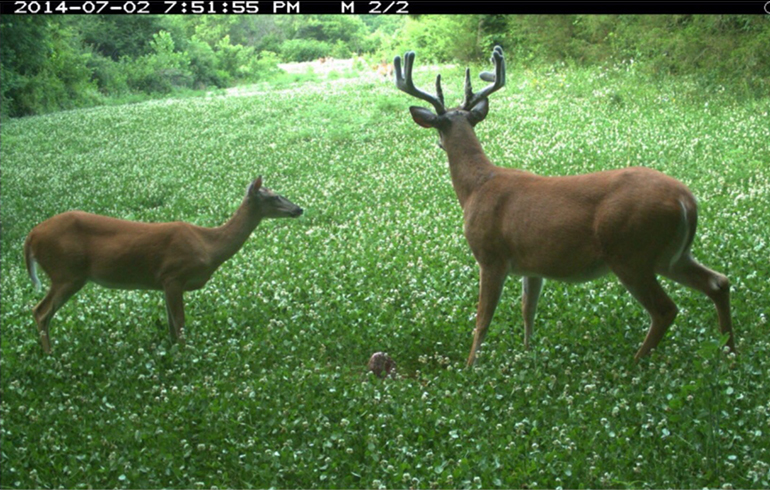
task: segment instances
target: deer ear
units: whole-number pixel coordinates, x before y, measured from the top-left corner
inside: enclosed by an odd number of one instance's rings
[[[253,195],[257,193],[261,187],[262,185],[262,176],[259,176],[258,178],[253,181],[249,187],[248,192],[249,195]]]
[[[484,120],[488,113],[489,109],[489,103],[487,98],[484,98],[475,105],[470,111],[470,117],[469,119],[472,125],[474,125]]]
[[[435,127],[438,116],[436,115],[428,109],[420,107],[412,106],[409,109],[413,119],[417,124],[421,126],[426,128],[430,128]]]

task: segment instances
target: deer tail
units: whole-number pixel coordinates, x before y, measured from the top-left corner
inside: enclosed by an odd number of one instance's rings
[[[36,271],[37,267],[37,262],[34,257],[31,246],[29,236],[28,236],[24,244],[24,255],[27,271],[30,278],[37,292],[41,289],[41,284]]]

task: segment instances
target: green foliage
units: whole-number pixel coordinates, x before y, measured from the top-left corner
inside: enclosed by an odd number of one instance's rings
[[[236,16],[210,15],[204,15],[196,19],[194,25],[194,37],[209,44],[213,47],[219,44],[228,36],[234,25],[238,23],[240,17]]]
[[[694,75],[704,88],[724,87],[747,97],[760,96],[770,91],[770,53],[765,46],[770,34],[770,19],[766,16],[704,15],[519,15],[407,16],[311,15],[268,16],[255,15],[143,16],[95,15],[91,16],[50,16],[38,20],[14,15],[0,21],[4,41],[0,60],[3,70],[2,89],[3,115],[18,116],[96,104],[108,97],[122,97],[129,93],[164,93],[191,89],[222,88],[241,83],[267,79],[280,75],[276,62],[303,62],[325,57],[349,59],[362,56],[369,60],[388,60],[410,49],[419,51],[423,60],[435,62],[485,62],[492,47],[499,44],[507,51],[509,66],[535,67],[563,63],[579,66],[611,66],[629,64],[650,75]],[[259,56],[264,52],[276,53],[278,58]],[[158,35],[164,36],[163,46],[158,46]],[[266,60],[277,61],[268,67]]]
[[[479,16],[472,15],[466,16],[453,16],[437,15],[435,16],[422,16],[416,19],[409,19],[403,29],[397,37],[397,53],[402,53],[408,50],[417,50],[428,60],[441,62],[477,60],[481,57],[479,41],[478,37],[480,33]]]
[[[271,78],[282,71],[278,68],[278,58],[276,54],[268,51],[256,53],[254,48],[230,44],[229,36],[225,36],[217,45],[218,60],[217,67],[220,73],[227,74],[240,82],[256,81]]]
[[[699,260],[727,274],[733,286],[733,311],[739,356],[722,353],[714,307],[702,294],[664,283],[682,311],[655,353],[637,365],[631,360],[646,331],[647,316],[613,277],[579,285],[549,282],[544,289],[531,351],[523,351],[518,281],[509,280],[476,369],[462,368],[470,346],[479,272],[462,235],[462,216],[435,133],[415,126],[407,111],[415,101],[384,81],[363,77],[276,86],[262,82],[239,94],[89,109],[6,121],[0,129],[3,148],[0,285],[0,361],[3,488],[492,488],[705,488],[767,488],[770,484],[770,386],[768,248],[770,241],[769,98],[745,100],[719,89],[705,90],[690,77],[653,76],[620,63],[610,69],[555,66],[509,70],[507,87],[492,96],[490,116],[475,128],[488,155],[494,162],[551,176],[645,164],[683,180],[700,199],[699,228],[693,251]],[[264,221],[239,253],[223,265],[204,289],[186,295],[188,346],[169,344],[162,293],[85,287],[52,321],[53,355],[42,355],[29,309],[43,296],[32,289],[20,253],[25,235],[34,225],[56,213],[75,208],[144,222],[182,220],[205,226],[219,226],[237,207],[249,180],[262,173],[266,184],[307,210],[298,220]],[[395,358],[401,377],[379,381],[364,372],[369,355],[382,349]],[[462,99],[462,74],[458,71],[444,80],[447,101]],[[416,84],[428,89],[436,72],[453,73],[446,66],[424,71],[417,67]]]
[[[2,114],[26,115],[96,104],[100,100],[87,65],[89,54],[76,50],[76,32],[60,19],[35,18],[22,16],[5,16],[0,23],[0,33],[3,37],[2,50]]]
[[[3,113],[24,113],[30,109],[21,107],[16,99],[28,89],[29,80],[45,64],[51,44],[46,17],[18,16],[5,16],[0,19],[0,31],[5,39],[14,39],[14,43],[6,42],[0,43],[0,60],[2,64],[2,70],[0,100]]]
[[[196,84],[207,86],[224,87],[228,85],[229,74],[218,72],[218,57],[217,53],[211,45],[195,36],[189,41],[186,51],[190,57],[190,69],[192,73]]]
[[[332,48],[329,43],[312,39],[294,39],[285,41],[281,45],[281,58],[286,61],[293,62],[310,61],[330,54]]]
[[[154,35],[150,45],[152,52],[135,60],[122,59],[127,67],[128,77],[127,82],[130,88],[141,92],[166,94],[171,92],[174,87],[181,87],[190,86],[192,79],[192,74],[189,68],[190,62],[189,56],[185,53],[176,51],[174,42],[170,34],[165,31],[161,31]]]
[[[289,16],[290,25],[294,32],[293,39],[311,39],[332,44],[339,41],[344,44],[353,52],[362,52],[364,40],[368,33],[368,29],[360,16],[348,15],[309,15],[305,16]]]
[[[191,88],[225,87],[235,82],[262,80],[279,74],[277,57],[269,54],[257,54],[254,48],[232,43],[226,32],[235,23],[225,16],[202,16],[197,25],[187,26],[183,20],[156,16],[111,16],[39,17],[8,16],[0,22],[3,38],[17,41],[2,43],[2,115],[17,116],[50,112],[66,108],[96,105],[104,101],[104,96],[122,98],[131,93],[164,94]],[[185,37],[188,31],[194,32],[190,38]]]
[[[155,34],[164,29],[165,18],[161,16],[143,15],[86,15],[69,17],[67,20],[73,27],[78,29],[83,43],[91,47],[94,51],[117,62],[121,57],[138,58],[152,52],[151,43]]]
[[[246,80],[270,80],[282,73],[282,70],[278,67],[279,59],[276,53],[269,51],[262,51],[255,57],[251,59],[248,66],[250,71],[245,77]]]
[[[566,61],[581,64],[609,64],[632,61],[639,64],[639,68],[653,74],[677,74],[698,75],[706,85],[729,84],[747,95],[767,93],[770,86],[770,54],[765,47],[766,41],[770,36],[770,19],[762,16],[688,15],[645,15],[601,16],[591,15],[557,16],[506,16],[506,28],[485,31],[488,46],[494,41],[503,43],[514,55],[512,59],[532,63]]]
[[[99,89],[103,94],[108,94],[113,97],[118,97],[130,92],[128,81],[130,73],[127,67],[126,61],[120,62],[114,62],[113,60],[98,53],[92,52],[90,55],[86,66],[91,70],[93,80]]]
[[[500,33],[493,33],[497,41],[507,48],[510,52],[508,59],[515,63],[550,62],[562,60],[568,57],[568,50],[570,42],[577,43],[573,39],[573,24],[571,16],[531,15],[526,16],[513,16],[506,19],[506,25]],[[595,18],[589,15],[589,19]]]

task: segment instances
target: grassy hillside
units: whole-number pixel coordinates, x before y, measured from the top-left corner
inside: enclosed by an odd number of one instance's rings
[[[650,80],[628,69],[510,72],[507,87],[492,96],[490,114],[476,132],[494,162],[554,176],[636,165],[652,166],[687,183],[702,205],[694,256],[730,277],[739,356],[720,354],[716,312],[706,297],[669,282],[663,283],[682,311],[657,351],[637,365],[632,360],[649,324],[645,312],[612,277],[577,286],[547,282],[540,303],[532,350],[524,351],[518,280],[509,280],[475,370],[462,368],[471,343],[479,272],[462,234],[462,218],[436,134],[412,123],[407,107],[418,102],[397,91],[391,82],[372,78],[319,80],[275,88],[262,84],[240,96],[218,96],[72,111],[5,122],[2,127],[2,488],[175,487],[429,488],[438,487],[770,487],[770,331],[770,211],[770,99],[736,100],[727,93],[704,94],[685,79]],[[59,312],[51,324],[53,355],[42,355],[30,310],[43,294],[34,291],[24,269],[21,248],[26,233],[39,222],[61,211],[79,209],[133,220],[190,222],[217,227],[236,209],[250,180],[256,176],[307,211],[297,220],[264,221],[238,255],[223,265],[204,289],[186,295],[187,347],[169,343],[162,293],[114,291],[88,285]],[[374,351],[387,351],[397,361],[401,378],[380,380],[366,374],[365,363]],[[462,99],[460,69],[443,67],[447,103]],[[428,89],[438,68],[416,72],[417,84]]]

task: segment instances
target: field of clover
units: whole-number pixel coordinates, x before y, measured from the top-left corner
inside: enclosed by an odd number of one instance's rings
[[[647,330],[648,316],[612,276],[582,285],[547,282],[542,296],[531,350],[524,351],[519,280],[510,278],[475,369],[463,368],[471,344],[479,272],[462,235],[462,219],[436,133],[413,124],[407,106],[421,104],[382,79],[333,77],[274,87],[259,84],[240,96],[217,95],[72,111],[2,123],[2,299],[1,416],[3,488],[199,488],[252,487],[320,488],[671,487],[765,488],[770,486],[770,222],[770,98],[742,101],[719,87],[704,87],[688,79],[647,78],[622,65],[605,69],[551,68],[531,72],[510,67],[507,86],[490,98],[490,114],[476,131],[489,157],[498,164],[556,176],[634,165],[652,166],[685,182],[698,197],[701,207],[694,256],[730,277],[738,356],[721,352],[715,309],[707,297],[664,280],[681,313],[656,352],[636,365],[632,359]],[[263,221],[237,256],[224,264],[203,290],[185,294],[188,345],[182,348],[169,342],[162,292],[109,290],[90,284],[64,306],[51,323],[52,355],[42,354],[30,310],[44,293],[34,291],[23,266],[22,243],[31,227],[56,213],[76,209],[141,221],[186,221],[205,226],[221,225],[239,205],[248,183],[260,174],[270,187],[306,209],[300,219]],[[366,372],[366,361],[374,351],[387,351],[398,364],[398,378],[382,380]],[[448,106],[461,100],[462,71],[441,66]],[[416,70],[417,85],[429,89],[438,67]]]

